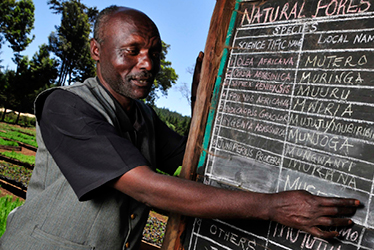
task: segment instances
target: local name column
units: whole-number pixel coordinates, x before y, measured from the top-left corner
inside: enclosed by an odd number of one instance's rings
[[[313,26],[312,32],[305,32],[301,55],[299,59],[296,82],[291,105],[291,111],[287,132],[279,191],[288,190],[305,189],[314,194],[321,195],[345,197],[353,197],[361,200],[366,208],[359,210],[353,218],[356,224],[353,228],[342,230],[340,239],[349,242],[349,247],[337,245],[343,249],[374,248],[373,243],[364,240],[373,237],[364,227],[373,228],[374,224],[372,199],[373,191],[373,178],[374,166],[373,162],[374,142],[374,55],[373,51],[374,27],[373,15],[362,15],[360,13],[338,17],[315,18],[305,25]]]

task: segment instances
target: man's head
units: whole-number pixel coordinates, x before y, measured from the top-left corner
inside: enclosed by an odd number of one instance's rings
[[[160,55],[162,47],[159,33],[157,28],[150,18],[143,13],[133,9],[123,7],[111,6],[100,13],[95,24],[94,31],[94,37],[91,41],[91,56],[97,63],[97,73],[99,78],[102,83],[114,96],[118,100],[123,104],[132,100],[130,99],[141,99],[147,96],[154,81],[155,76],[159,70],[160,64]]]

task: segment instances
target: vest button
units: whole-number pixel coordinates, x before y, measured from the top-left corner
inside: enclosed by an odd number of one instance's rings
[[[135,217],[135,214],[131,214],[130,217],[132,220],[135,219],[136,215]]]
[[[125,245],[126,248],[129,248],[129,243],[128,241]]]

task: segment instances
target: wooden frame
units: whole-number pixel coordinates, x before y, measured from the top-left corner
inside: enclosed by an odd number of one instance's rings
[[[194,110],[194,115],[191,124],[189,136],[180,177],[185,179],[192,180],[196,180],[196,170],[202,150],[202,144],[209,112],[211,112],[211,99],[222,55],[226,40],[227,32],[232,12],[235,6],[235,0],[217,0],[211,20],[209,32],[204,52],[204,58],[196,102]],[[187,218],[177,214],[171,214],[168,221],[163,245],[161,249],[183,249],[181,240],[181,236],[184,232]]]

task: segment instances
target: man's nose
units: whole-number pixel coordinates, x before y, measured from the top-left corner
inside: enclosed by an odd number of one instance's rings
[[[145,54],[141,56],[140,55],[138,66],[139,64],[139,68],[144,70],[151,71],[153,67],[153,62],[150,56],[151,55]]]

